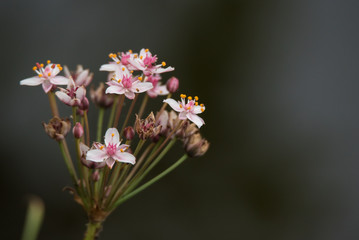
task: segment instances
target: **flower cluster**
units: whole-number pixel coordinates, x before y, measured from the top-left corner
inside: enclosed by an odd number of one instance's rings
[[[93,73],[79,65],[76,70],[72,72],[65,66],[47,61],[47,65],[37,63],[33,68],[37,76],[20,81],[20,85],[34,86],[42,84],[43,90],[48,94],[53,117],[48,124],[42,123],[47,134],[58,143],[74,185],[73,193],[77,202],[82,205],[89,218],[89,227],[94,227],[86,233],[86,239],[93,239],[92,234],[98,233],[102,223],[111,212],[118,206],[169,173],[188,157],[199,157],[206,153],[209,147],[208,141],[203,138],[199,129],[203,126],[204,120],[197,115],[205,111],[205,106],[198,102],[199,98],[180,94],[180,101],[170,98],[179,89],[179,80],[175,77],[170,77],[165,84],[161,83],[162,74],[173,71],[174,67],[167,67],[164,61],[157,63],[158,57],[154,55],[147,49],[141,49],[139,53],[135,53],[131,50],[123,52],[109,54],[111,61],[101,66],[100,71],[109,71],[109,76],[106,82],[107,89],[102,81],[98,88],[90,87],[90,98],[98,110],[96,141],[91,142],[90,127],[87,113],[91,110],[90,102],[87,97],[87,88],[93,79]],[[185,154],[176,162],[156,177],[144,183],[150,171],[165,157],[167,153],[177,141],[182,141]],[[72,115],[64,121],[59,112],[55,95],[63,103],[72,108]],[[157,98],[163,96],[162,106],[157,112],[146,109],[148,100]],[[74,140],[76,154],[72,155],[69,150],[66,136],[71,130],[71,118],[73,123],[72,133]],[[140,93],[144,93],[141,104],[136,109],[136,103],[140,102]],[[107,128],[102,142],[102,131]],[[147,110],[149,114],[146,118],[142,118]],[[64,69],[64,77],[58,74]],[[170,106],[173,110],[167,111],[166,106]],[[111,107],[109,115],[104,113]],[[107,124],[103,123],[108,115]],[[66,84],[66,88],[57,87]]]

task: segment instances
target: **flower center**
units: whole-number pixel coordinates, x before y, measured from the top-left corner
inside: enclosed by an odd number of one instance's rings
[[[116,144],[113,144],[111,143],[107,146],[106,151],[107,149],[107,153],[109,156],[113,156],[116,152],[117,148]]]
[[[124,74],[122,81],[122,83],[125,89],[126,87],[127,89],[132,87],[132,84],[131,77],[129,77],[125,75]]]

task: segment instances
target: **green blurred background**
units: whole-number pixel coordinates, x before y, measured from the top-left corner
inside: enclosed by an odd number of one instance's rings
[[[82,210],[62,188],[71,183],[56,143],[50,140],[43,131],[41,122],[50,120],[50,112],[47,99],[41,88],[19,87],[19,81],[34,74],[31,69],[35,62],[50,59],[74,69],[78,63],[95,72],[94,82],[106,81],[106,74],[98,71],[100,65],[107,62],[109,52],[148,48],[176,70],[163,76],[165,80],[173,75],[180,79],[180,93],[198,95],[207,107],[202,116],[207,124],[200,130],[211,143],[211,148],[203,158],[189,160],[172,174],[120,207],[105,223],[101,239],[318,239],[359,239],[359,174],[358,124],[359,54],[359,1],[199,1],[73,1],[67,0],[45,1],[19,1],[1,0],[0,5],[1,47],[1,144],[0,179],[2,218],[1,239],[20,239],[25,216],[27,195],[36,194],[46,202],[46,213],[39,239],[81,239],[85,229],[86,217]],[[95,116],[97,110],[92,108],[91,116]],[[92,126],[97,123],[93,117]],[[177,151],[182,151],[179,144]]]

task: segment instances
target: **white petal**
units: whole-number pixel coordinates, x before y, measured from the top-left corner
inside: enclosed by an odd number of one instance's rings
[[[179,103],[173,99],[169,98],[162,101],[170,105],[170,107],[174,109],[174,110],[178,112],[182,112],[183,110],[183,108],[181,108]]]
[[[107,88],[105,93],[107,94],[108,93],[119,94],[123,94],[125,93],[125,89],[123,87],[117,86],[111,86]]]
[[[189,113],[187,113],[187,118],[197,125],[198,129],[199,128],[204,124],[204,120],[200,117],[195,114]]]
[[[86,89],[82,86],[80,87],[76,90],[76,98],[80,99],[81,101],[86,95]]]
[[[80,143],[80,151],[81,155],[85,153],[89,150],[89,147],[83,143],[81,141]]]
[[[20,81],[20,85],[35,86],[40,85],[43,81],[42,79],[36,76],[37,77],[28,78]]]
[[[71,74],[67,66],[65,65],[64,64],[63,71],[64,69],[64,74],[67,78],[71,77]]]
[[[106,131],[105,136],[105,144],[107,147],[109,143],[116,144],[120,142],[119,139],[119,133],[117,129],[115,128],[110,128]]]
[[[183,120],[187,119],[187,113],[188,112],[185,111],[181,112],[178,116],[179,119]]]
[[[55,93],[56,95],[59,99],[59,100],[68,105],[70,105],[72,98],[65,93],[61,91],[58,91]]]
[[[168,91],[166,86],[164,85],[162,86],[158,86],[156,89],[156,93],[159,95],[168,95],[169,92]]]
[[[107,165],[111,170],[112,168],[115,163],[115,159],[111,157],[110,157],[105,160],[105,161]]]
[[[67,85],[69,81],[69,79],[63,76],[57,76],[55,77],[50,79],[50,81],[52,84],[59,85]]]
[[[98,149],[88,150],[86,157],[86,160],[97,162],[103,162],[106,157],[107,159],[107,155],[105,151]]]
[[[195,114],[199,114],[203,112],[205,109],[204,105],[203,107],[199,106],[194,106],[193,109],[193,113]],[[202,108],[203,110],[203,111],[201,110]]]
[[[116,71],[117,67],[115,64],[105,64],[100,67],[100,71],[107,71],[112,72]]]
[[[132,85],[131,90],[134,92],[139,93],[144,92],[148,90],[153,88],[153,86],[151,82],[145,82],[135,81]]]
[[[83,71],[77,76],[76,82],[77,86],[79,86],[84,85],[86,81],[89,74],[89,70],[87,69]]]
[[[173,67],[169,67],[165,68],[158,68],[152,71],[154,73],[159,73],[157,74],[161,73],[168,72],[175,70]]]
[[[129,163],[133,165],[136,163],[136,157],[135,159],[134,155],[130,154],[131,153],[125,152],[117,151],[115,155],[112,157],[116,160],[120,162]]]

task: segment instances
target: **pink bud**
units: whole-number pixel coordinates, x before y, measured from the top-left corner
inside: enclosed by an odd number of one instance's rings
[[[80,104],[79,108],[82,110],[88,110],[89,106],[89,99],[88,101],[87,97],[84,97]]]
[[[171,77],[167,82],[167,88],[170,93],[172,93],[176,92],[179,86],[179,80],[175,77]]]
[[[125,128],[124,131],[124,135],[127,141],[128,140],[132,140],[135,134],[135,132],[133,128],[134,127],[129,126]]]
[[[77,122],[73,128],[73,134],[75,138],[81,138],[83,136],[84,132],[83,128],[80,122]]]

